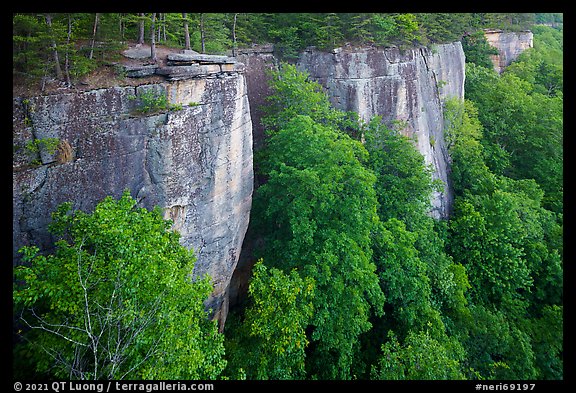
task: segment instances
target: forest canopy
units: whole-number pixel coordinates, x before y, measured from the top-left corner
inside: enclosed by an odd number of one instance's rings
[[[205,53],[223,53],[254,43],[273,42],[283,61],[270,75],[270,94],[262,122],[267,137],[255,160],[262,182],[254,193],[249,232],[254,242],[253,267],[246,300],[229,313],[224,332],[219,332],[201,305],[211,290],[208,278],[190,279],[195,253],[178,245],[178,236],[157,210],[140,209],[127,193],[116,202],[108,196],[91,214],[72,211],[67,203],[54,212],[51,230],[57,239],[53,252],[41,253],[33,245],[22,248],[25,264],[16,268],[13,294],[18,332],[14,349],[15,367],[21,378],[138,379],[451,379],[506,380],[563,379],[563,38],[560,14],[70,14],[15,14],[13,19],[14,73],[33,78],[52,77],[70,81],[113,58],[118,48],[140,40],[190,48]],[[334,109],[321,86],[289,62],[307,45],[329,48],[348,42],[406,48],[462,39],[466,55],[466,100],[448,99],[443,104],[446,143],[451,157],[451,181],[455,197],[453,213],[445,220],[431,217],[430,196],[435,189],[430,170],[412,140],[377,116],[364,122],[355,114]],[[488,57],[492,51],[478,33],[484,27],[534,31],[534,44],[500,75],[494,71]]]
[[[409,139],[384,125],[378,117],[351,125],[355,117],[333,109],[317,84],[287,63],[273,77],[268,116],[263,120],[269,132],[258,166],[266,180],[255,192],[252,226],[261,246],[255,253],[258,272],[270,268],[284,284],[275,286],[280,298],[293,280],[310,280],[310,293],[292,292],[295,299],[282,310],[287,325],[296,327],[303,349],[298,347],[297,368],[286,365],[284,347],[262,347],[260,339],[270,343],[283,330],[277,320],[265,336],[254,334],[246,324],[258,319],[264,325],[268,305],[257,292],[251,291],[244,309],[234,310],[227,332],[228,372],[252,378],[361,379],[563,379],[562,155],[562,98],[561,37],[550,27],[535,28],[535,47],[525,52],[504,74],[498,75],[487,60],[467,63],[467,99],[463,102],[454,99],[444,102],[446,137],[452,159],[452,179],[455,195],[454,211],[448,220],[434,220],[427,214],[434,184],[420,154]],[[306,314],[295,314],[298,301],[306,305]],[[251,285],[261,286],[262,275],[256,274]],[[550,77],[530,70],[550,70]],[[478,51],[478,60],[490,53]],[[344,310],[347,322],[340,322]],[[243,354],[257,354],[257,360]]]
[[[537,23],[559,25],[563,22],[563,14],[507,13],[15,13],[13,17],[13,74],[29,78],[55,78],[71,85],[80,77],[92,71],[100,65],[112,62],[120,49],[131,43],[154,45],[159,44],[213,54],[235,53],[236,49],[254,44],[273,43],[278,56],[286,60],[294,59],[302,49],[312,45],[322,49],[330,49],[347,43],[407,47],[455,41],[486,28],[497,28],[509,31],[524,30]]]

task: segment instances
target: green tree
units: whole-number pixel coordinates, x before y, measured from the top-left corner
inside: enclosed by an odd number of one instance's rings
[[[563,307],[556,305],[551,306],[545,306],[542,311],[542,316],[531,321],[531,336],[533,339],[533,345],[538,373],[537,378],[555,380],[563,379],[563,366],[562,362],[563,346]]]
[[[283,63],[278,71],[271,71],[271,77],[270,85],[272,93],[267,99],[267,104],[264,109],[266,115],[262,121],[269,134],[283,127],[296,116],[301,115],[309,116],[314,121],[321,124],[337,127],[344,117],[343,113],[333,108],[321,85],[309,80],[309,75],[304,71],[300,71],[293,64]]]
[[[485,13],[483,16],[484,28],[500,29],[508,31],[519,31],[527,29],[534,24],[536,15],[533,13]]]
[[[314,294],[314,281],[310,278],[301,278],[296,269],[287,274],[277,268],[267,268],[261,259],[253,268],[249,291],[250,304],[244,312],[242,323],[231,327],[232,331],[227,333],[228,339],[227,343],[230,359],[229,369],[232,374],[244,371],[248,379],[301,379],[305,377],[305,350],[309,342],[305,332],[313,313],[312,299]]]
[[[329,127],[315,122],[308,116],[299,115],[271,135],[268,141],[266,159],[261,166],[269,180],[257,190],[254,201],[254,219],[264,241],[263,257],[265,261],[279,261],[272,266],[288,271],[294,268],[301,269],[303,276],[312,278],[317,283],[313,301],[314,313],[310,328],[311,349],[307,361],[308,373],[323,378],[345,379],[350,377],[349,372],[359,335],[370,328],[369,315],[381,313],[383,298],[371,258],[371,231],[377,221],[373,174],[361,164],[366,158],[366,151],[360,143]]]
[[[209,278],[190,278],[195,259],[193,253],[179,244],[179,235],[170,229],[171,223],[164,220],[158,207],[152,211],[137,207],[127,190],[117,202],[108,196],[90,214],[79,211],[70,212],[70,203],[62,204],[54,213],[50,230],[58,238],[54,253],[42,256],[34,246],[22,248],[25,264],[16,267],[13,296],[21,343],[15,347],[15,365],[29,368],[16,367],[15,373],[32,372],[29,378],[35,375],[67,379],[216,379],[225,367],[223,336],[218,334],[215,322],[209,320],[203,304],[212,289]]]
[[[550,378],[557,377],[562,360],[558,348],[562,346],[562,336],[550,318],[562,305],[562,265],[561,226],[554,213],[544,208],[545,193],[534,179],[514,179],[492,173],[484,161],[483,133],[478,118],[480,114],[471,103],[460,104],[449,101],[446,110],[450,151],[453,159],[454,186],[457,191],[453,214],[448,224],[447,248],[455,262],[465,267],[471,288],[467,293],[471,322],[454,320],[465,334],[460,336],[468,354],[467,363],[473,371],[471,375],[477,374],[484,378],[517,379]],[[541,330],[544,323],[549,323],[553,333],[545,336]]]
[[[483,135],[482,126],[478,119],[478,110],[471,101],[466,100],[462,103],[457,100],[449,99],[444,102],[445,130],[445,136],[452,160],[452,170],[451,175],[454,192],[457,196],[463,195],[467,192],[478,193],[486,192],[494,189],[495,177],[486,164],[484,159],[485,155],[483,146],[481,142]]]
[[[462,38],[462,45],[465,55],[467,63],[473,63],[479,66],[485,67],[489,69],[493,69],[493,64],[489,55],[498,55],[499,53],[497,49],[489,44],[483,31],[477,31],[472,33],[469,33]]]
[[[417,13],[416,17],[421,29],[423,38],[425,38],[427,43],[440,43],[453,42],[459,40],[467,32],[472,32],[475,28],[473,21],[473,14],[463,13]]]
[[[394,321],[391,327],[400,333],[403,337],[411,331],[417,331],[429,324],[435,336],[441,335],[444,328],[438,311],[431,305],[431,287],[425,263],[419,257],[419,253],[415,246],[418,234],[406,230],[405,225],[396,219],[390,219],[383,224],[383,229],[380,236],[375,240],[375,253],[381,284],[387,300],[387,306],[390,310],[386,319],[390,322]]]
[[[493,379],[536,379],[535,357],[530,336],[527,330],[520,327],[507,313],[489,306],[475,305],[471,307],[473,319],[470,330],[470,334],[464,344],[468,355],[467,362],[471,369],[484,378]]]
[[[562,213],[563,184],[563,100],[559,82],[561,73],[556,76],[552,68],[561,69],[556,65],[545,60],[537,54],[523,56],[521,61],[515,64],[501,76],[482,68],[471,64],[467,67],[466,88],[468,100],[473,101],[478,110],[478,119],[482,125],[484,136],[480,141],[484,149],[485,162],[492,172],[516,179],[535,179],[545,192],[545,207],[557,213]]]
[[[382,353],[378,365],[372,368],[371,379],[398,380],[455,380],[466,379],[461,370],[460,362],[464,359],[464,352],[457,342],[440,342],[435,339],[426,331],[421,331],[417,333],[410,333],[402,346],[394,333],[389,330],[387,343],[382,346]]]
[[[382,123],[380,117],[375,117],[362,129],[366,148],[369,153],[368,166],[375,174],[377,178],[375,187],[379,203],[378,214],[382,222],[392,218],[399,219],[412,228],[418,227],[417,225],[430,209],[430,198],[434,187],[431,177],[431,169],[426,166],[423,155],[415,148],[412,140],[400,134],[398,130],[389,128]]]

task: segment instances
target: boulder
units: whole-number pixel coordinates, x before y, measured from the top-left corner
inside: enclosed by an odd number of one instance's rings
[[[176,65],[199,64],[230,64],[235,62],[234,58],[222,55],[195,54],[181,53],[173,53],[167,55],[167,65]]]
[[[160,67],[157,65],[144,65],[140,66],[124,66],[125,73],[127,77],[135,78],[146,77],[152,75],[156,73],[156,70]]]
[[[199,78],[137,86],[127,86],[13,99],[14,142],[13,179],[13,264],[19,263],[18,249],[25,245],[36,244],[44,251],[49,250],[54,241],[47,229],[53,211],[63,202],[72,202],[72,208],[90,212],[98,202],[108,195],[118,198],[126,188],[142,207],[151,209],[158,205],[180,235],[181,244],[193,250],[197,258],[192,276],[210,275],[215,289],[206,304],[222,327],[226,318],[229,284],[237,263],[250,215],[253,185],[252,126],[245,80],[241,73],[235,73],[224,78]],[[55,138],[66,143],[68,159],[58,161],[48,157],[33,165],[25,146],[36,138]],[[183,109],[134,116],[135,96],[146,90],[164,93],[171,104],[178,105]]]

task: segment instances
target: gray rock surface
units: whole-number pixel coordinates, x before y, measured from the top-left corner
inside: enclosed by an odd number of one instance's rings
[[[222,55],[216,55],[202,54],[186,52],[187,53],[172,53],[167,55],[167,61],[168,65],[189,64],[204,64],[204,63],[208,64],[219,63],[223,64],[228,63],[232,63],[236,60],[230,57]]]
[[[500,73],[515,60],[525,50],[533,47],[533,33],[530,31],[510,32],[506,32],[499,30],[485,30],[485,36],[489,44],[497,49],[499,53],[498,55],[492,55],[491,58],[496,72]]]
[[[444,185],[444,190],[435,194],[432,200],[433,209],[430,214],[437,218],[446,218],[449,214],[453,198],[449,181],[449,156],[444,142],[442,101],[451,95],[463,99],[464,93],[464,55],[460,42],[436,46],[431,49],[419,48],[402,51],[397,48],[387,48],[365,47],[361,48],[345,47],[326,52],[311,49],[302,53],[298,61],[298,67],[308,72],[312,78],[324,86],[334,106],[340,109],[355,111],[366,121],[378,114],[390,125],[394,122],[403,123],[402,133],[415,139],[415,144],[433,170],[433,177],[442,181]]]
[[[193,79],[132,87],[117,87],[78,93],[71,93],[34,97],[24,100],[17,97],[13,99],[14,148],[13,173],[13,259],[17,261],[17,251],[21,246],[34,243],[47,250],[52,241],[47,229],[51,213],[61,202],[72,201],[73,208],[89,211],[108,194],[118,198],[126,188],[145,207],[159,206],[181,234],[181,244],[195,250],[197,258],[194,276],[211,275],[215,290],[205,306],[212,308],[222,327],[226,317],[228,284],[236,265],[249,220],[253,184],[252,130],[245,79],[242,73],[223,73],[219,78]],[[73,151],[72,159],[63,163],[51,154],[42,153],[36,164],[25,147],[30,140],[55,137],[68,142]],[[166,94],[172,104],[180,104],[183,109],[159,113],[141,114],[136,111],[137,101],[134,97],[150,89]]]

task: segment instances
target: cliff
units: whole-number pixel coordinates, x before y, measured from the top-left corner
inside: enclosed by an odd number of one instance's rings
[[[484,32],[486,39],[491,46],[495,47],[499,51],[498,55],[492,55],[491,58],[495,71],[500,73],[525,50],[533,47],[533,34],[531,31],[509,32],[505,32],[501,30],[485,30]]]
[[[152,70],[164,72],[168,81],[138,86],[127,86],[13,99],[14,150],[13,167],[13,259],[21,246],[33,243],[47,249],[52,240],[46,229],[52,211],[62,202],[71,201],[74,208],[89,211],[108,194],[118,198],[124,189],[128,189],[141,206],[151,208],[157,205],[163,209],[165,217],[174,220],[174,228],[180,232],[182,245],[194,249],[197,259],[194,275],[210,274],[216,289],[205,306],[213,309],[222,326],[226,318],[228,285],[236,265],[249,220],[253,185],[252,128],[245,79],[240,65],[209,64],[209,59],[202,64],[187,65],[187,71],[173,67]],[[175,110],[164,110],[146,114],[138,111],[139,99],[166,96]],[[42,147],[38,156],[29,147],[35,142],[48,141],[47,137],[59,141],[58,149],[53,153]]]
[[[231,294],[233,301],[245,290],[250,274],[250,259],[239,260],[248,225],[254,182],[252,150],[263,144],[264,134],[260,123],[261,107],[269,93],[267,70],[277,67],[278,62],[269,46],[244,50],[237,58],[241,63],[225,56],[209,56],[188,52],[168,54],[164,63],[125,66],[126,76],[139,81],[137,86],[115,86],[84,91],[62,91],[55,94],[13,98],[13,260],[17,261],[17,249],[32,242],[48,249],[53,240],[47,230],[51,212],[62,202],[71,201],[74,208],[89,211],[108,194],[118,198],[125,188],[145,207],[159,206],[181,234],[181,244],[195,250],[197,260],[194,275],[210,274],[216,289],[207,303],[223,328]],[[364,120],[380,114],[387,123],[396,120],[405,122],[404,133],[415,138],[415,144],[434,170],[434,176],[444,182],[444,191],[433,196],[434,217],[446,217],[450,210],[449,159],[443,137],[442,100],[449,96],[464,97],[464,55],[459,43],[409,50],[343,47],[327,53],[311,49],[301,54],[298,65],[325,86],[336,108],[357,111]],[[146,98],[165,96],[172,108],[145,113],[140,106]],[[59,143],[54,153],[40,145],[50,139]],[[146,47],[129,51],[130,56],[149,56]],[[40,146],[39,153],[27,147]]]
[[[419,48],[402,51],[397,48],[356,47],[344,47],[327,52],[311,49],[304,52],[298,60],[298,67],[308,72],[312,78],[324,86],[334,106],[343,110],[357,112],[365,122],[375,115],[380,115],[386,123],[401,122],[403,134],[414,138],[418,150],[423,154],[426,163],[432,166],[434,179],[441,179],[445,190],[434,194],[432,200],[433,209],[431,215],[437,218],[446,218],[449,214],[453,198],[450,187],[449,174],[449,156],[444,142],[442,101],[451,96],[464,99],[465,59],[460,41],[451,44],[437,45],[431,49]]]

